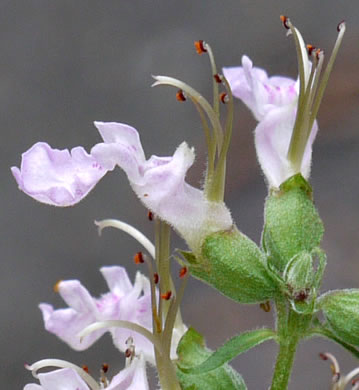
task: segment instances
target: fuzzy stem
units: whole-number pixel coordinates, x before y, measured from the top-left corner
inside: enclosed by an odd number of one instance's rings
[[[280,342],[278,354],[272,381],[271,390],[283,390],[287,389],[291,374],[293,364],[298,342],[298,340],[296,337],[292,337],[292,338],[284,342]]]

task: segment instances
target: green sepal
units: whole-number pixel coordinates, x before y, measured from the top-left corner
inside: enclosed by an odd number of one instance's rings
[[[327,321],[333,333],[340,339],[347,343],[357,346],[359,346],[359,289],[349,289],[345,290],[338,290],[329,292],[319,297],[317,303],[318,307],[322,310]]]
[[[267,267],[265,255],[254,242],[235,228],[231,230],[214,233],[206,238],[202,246],[202,256],[196,258],[196,262],[190,262],[189,268],[192,275],[197,278],[207,283],[218,290],[226,296],[238,302],[245,303],[255,303],[264,302],[270,300],[278,294],[279,290],[278,281],[273,277],[271,272]]]
[[[177,348],[178,361],[177,362],[177,376],[183,390],[246,390],[247,388],[240,374],[227,364],[225,364],[210,372],[202,374],[189,374],[183,371],[206,361],[211,354],[210,350],[206,348],[203,337],[196,331],[192,328],[191,327],[181,339]]]
[[[228,363],[237,356],[266,341],[276,338],[276,334],[273,330],[264,328],[245,332],[233,337],[215,351],[204,361],[199,365],[189,368],[183,368],[183,371],[189,374],[201,374],[209,372],[222,366],[223,364]]]
[[[265,209],[265,224],[262,237],[262,243],[263,247],[267,253],[270,262],[281,272],[283,272],[287,264],[294,256],[303,251],[311,252],[314,248],[319,246],[323,235],[324,229],[322,222],[312,200],[312,189],[308,182],[303,178],[301,174],[296,174],[280,185],[279,190],[272,190],[266,200]]]

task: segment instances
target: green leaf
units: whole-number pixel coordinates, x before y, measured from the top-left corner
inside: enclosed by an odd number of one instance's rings
[[[203,362],[199,365],[189,368],[184,368],[183,371],[192,374],[200,374],[207,373],[220,367],[224,364],[227,363],[237,356],[243,353],[267,340],[273,339],[277,336],[274,331],[270,329],[259,329],[242,333],[232,338],[214,352]]]
[[[351,353],[352,355],[358,359],[359,359],[359,350],[353,346],[343,341],[333,334],[331,330],[323,326],[324,327],[315,328],[311,330],[311,334],[312,334],[324,337],[329,339],[335,342]]]
[[[204,340],[202,336],[191,327],[181,339],[177,349],[178,358],[177,367],[177,375],[183,390],[248,390],[240,374],[227,364],[222,365],[216,369],[208,373],[190,374],[184,371],[207,360],[211,354],[210,350],[206,348]]]

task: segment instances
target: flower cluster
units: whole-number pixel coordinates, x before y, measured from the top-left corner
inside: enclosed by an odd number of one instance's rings
[[[323,224],[313,203],[311,187],[307,181],[310,175],[312,146],[318,130],[316,118],[326,85],[345,30],[343,21],[338,27],[338,37],[327,66],[322,74],[324,51],[305,44],[301,35],[288,18],[281,16],[284,26],[293,37],[297,50],[299,75],[297,80],[279,76],[269,77],[264,69],[256,68],[247,56],[242,56],[242,67],[223,68],[223,75],[218,74],[211,47],[203,41],[195,42],[198,54],[208,53],[212,69],[214,98],[212,105],[197,91],[182,81],[167,76],[155,76],[155,85],[169,85],[177,88],[177,99],[184,102],[188,97],[198,110],[203,127],[208,151],[205,179],[202,188],[196,188],[186,183],[186,173],[195,161],[194,149],[182,142],[171,157],[146,157],[137,130],[126,124],[111,122],[93,122],[103,139],[87,153],[82,147],[75,147],[71,151],[54,149],[42,142],[36,144],[22,155],[21,167],[12,167],[12,172],[21,190],[40,202],[61,207],[72,206],[85,198],[105,174],[118,166],[125,172],[133,190],[155,221],[155,244],[151,243],[140,231],[121,221],[111,219],[96,223],[100,230],[110,226],[125,231],[143,245],[150,257],[139,251],[134,258],[136,264],[147,263],[149,278],[138,272],[133,285],[122,266],[102,267],[101,271],[110,291],[95,299],[78,280],[59,281],[54,287],[69,307],[57,310],[45,302],[39,305],[46,329],[76,350],[86,350],[106,332],[110,332],[115,346],[126,355],[126,367],[109,381],[106,376],[107,368],[102,366],[100,382],[96,381],[87,371],[71,363],[56,359],[44,359],[28,367],[41,384],[27,384],[23,390],[58,390],[72,388],[78,390],[148,390],[146,363],[156,365],[161,388],[165,390],[198,389],[245,389],[243,378],[226,364],[235,356],[267,340],[275,340],[280,347],[271,389],[287,389],[297,344],[301,339],[321,335],[337,342],[358,357],[359,291],[354,289],[325,294],[317,299],[327,258],[320,248],[323,231]],[[269,195],[265,201],[264,224],[261,247],[236,228],[224,199],[227,155],[232,134],[233,112],[233,96],[241,99],[252,112],[258,123],[254,132],[258,159],[269,186]],[[180,306],[189,273],[239,303],[258,304],[269,312],[271,299],[277,307],[276,329],[257,329],[237,335],[213,354],[206,348],[202,336],[182,323]],[[338,364],[329,353],[322,357],[332,360],[335,368],[332,390],[342,390],[358,371],[354,371],[345,378],[340,378]],[[170,254],[170,230],[171,226],[183,237],[190,250]],[[177,292],[169,268],[173,257],[182,265],[180,276],[182,280]],[[327,322],[321,323],[315,315],[321,309]],[[55,367],[59,369],[46,373],[37,373],[43,367]],[[225,126],[220,119],[223,110],[226,114]],[[220,111],[220,101],[227,107]]]

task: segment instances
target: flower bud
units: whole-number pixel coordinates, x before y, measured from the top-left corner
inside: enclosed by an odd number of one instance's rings
[[[312,200],[312,190],[308,182],[299,173],[288,179],[280,186],[278,191],[275,190],[271,192],[266,201],[265,210],[265,223],[262,240],[264,248],[269,256],[270,261],[279,271],[283,272],[287,264],[294,256],[303,251],[311,252],[316,247],[320,244],[324,230],[322,222]]]
[[[209,284],[226,296],[236,301],[243,303],[257,303],[266,301],[272,299],[276,294],[279,289],[275,281],[267,267],[265,255],[261,251],[254,242],[235,228],[230,230],[215,233],[206,237],[202,246],[202,253],[200,257],[184,255],[190,263],[190,270],[193,276]]]
[[[319,306],[322,310],[326,319],[332,330],[340,339],[352,345],[359,346],[359,289],[348,289],[344,290],[338,290],[327,293],[319,298]]]

